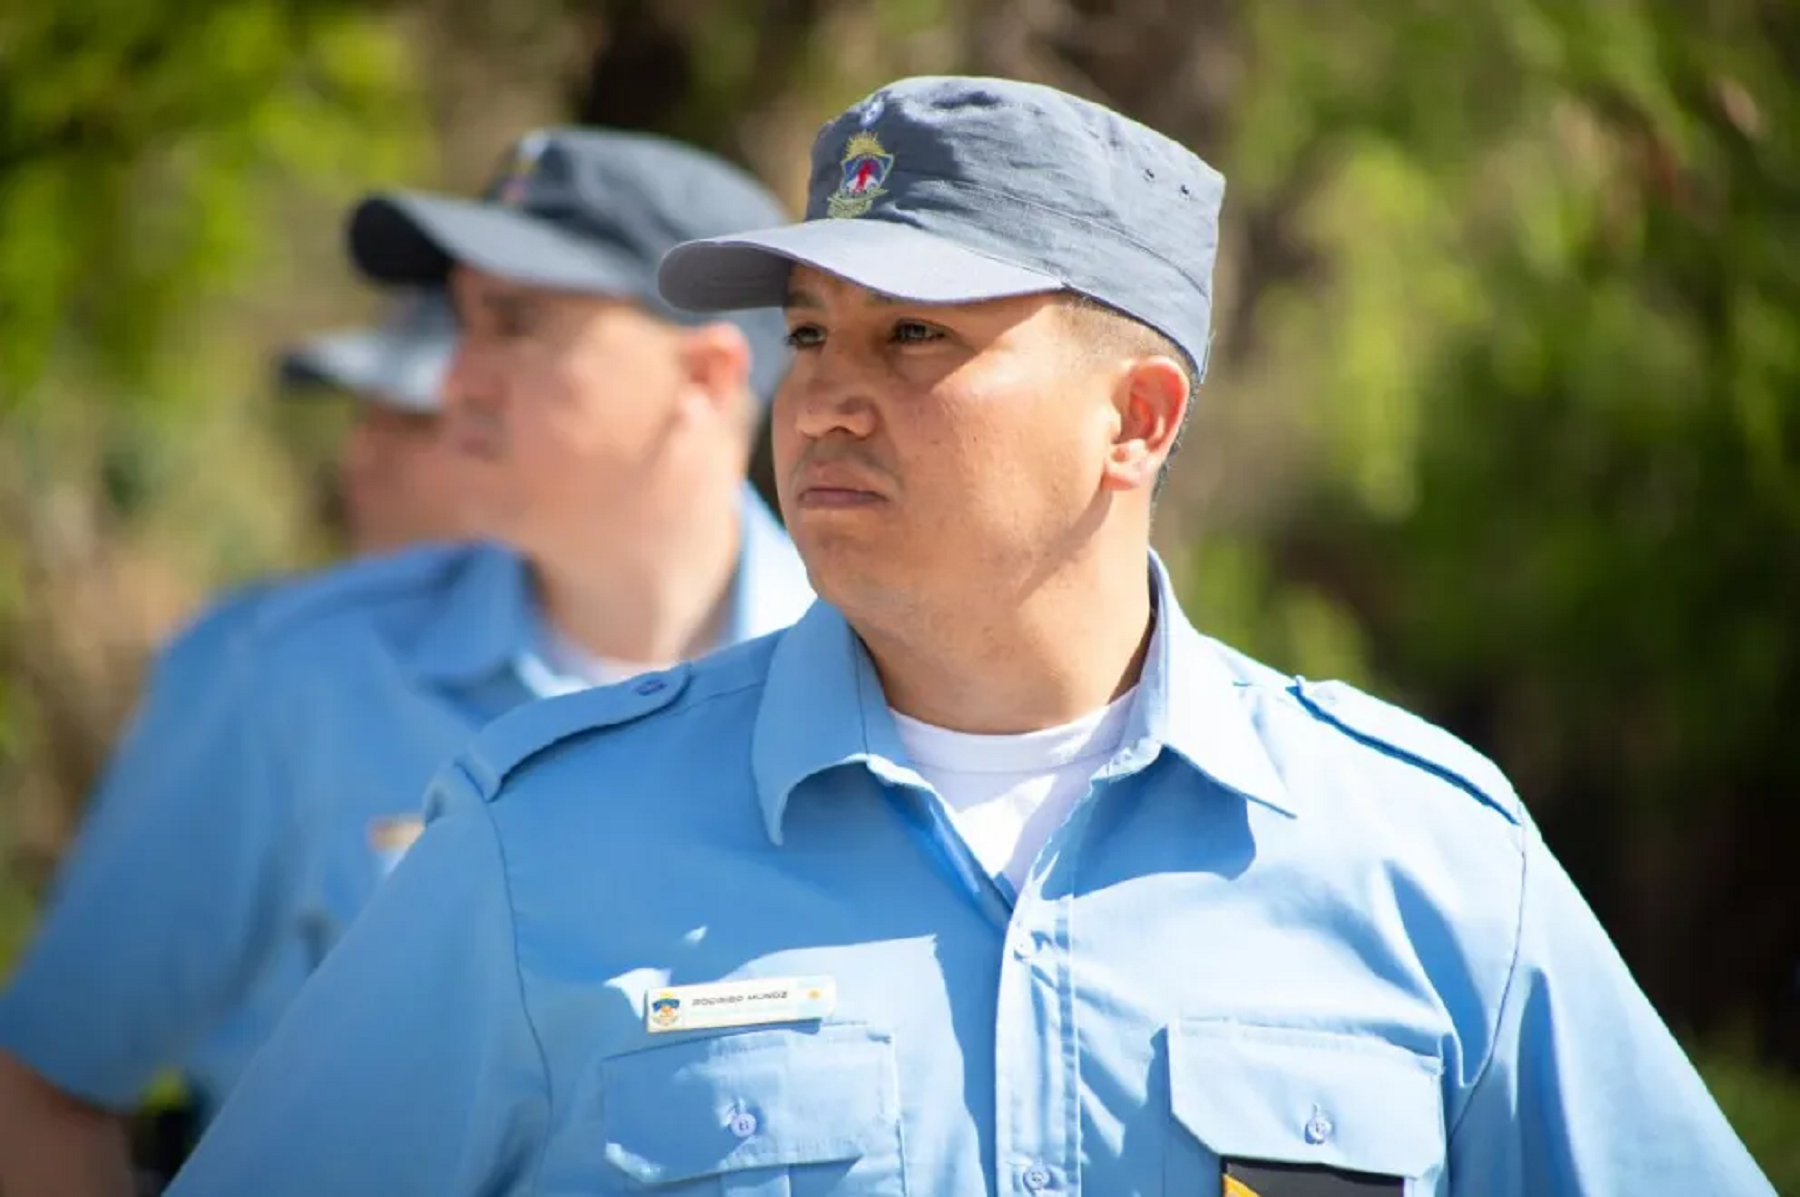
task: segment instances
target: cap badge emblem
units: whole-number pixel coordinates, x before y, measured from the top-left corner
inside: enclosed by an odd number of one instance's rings
[[[548,147],[549,139],[540,132],[534,132],[521,139],[510,154],[506,167],[493,186],[491,193],[495,201],[502,205],[513,207],[523,203],[544,152]]]
[[[841,180],[837,189],[827,200],[827,214],[833,218],[851,218],[863,215],[871,209],[875,200],[885,194],[884,184],[895,161],[894,156],[886,151],[874,133],[860,132],[849,137],[841,163]]]

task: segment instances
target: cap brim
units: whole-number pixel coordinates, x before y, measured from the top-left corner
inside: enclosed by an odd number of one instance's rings
[[[429,413],[439,410],[442,381],[451,355],[449,346],[400,345],[376,331],[360,330],[319,336],[281,355],[278,364],[278,381],[283,395],[309,395],[322,388],[351,393],[366,401],[408,412]]]
[[[670,304],[692,311],[725,311],[784,305],[791,266],[803,263],[889,297],[920,303],[959,304],[1066,289],[1063,279],[985,255],[923,230],[885,220],[852,218],[814,220],[772,229],[689,242],[675,247],[662,260],[657,281],[663,296]]]
[[[462,264],[523,284],[553,289],[622,297],[655,297],[654,284],[641,263],[626,254],[571,235],[528,213],[495,205],[439,196],[395,193],[367,198],[353,212],[349,228],[350,251],[356,265],[373,280],[387,284],[442,285],[454,264]]]

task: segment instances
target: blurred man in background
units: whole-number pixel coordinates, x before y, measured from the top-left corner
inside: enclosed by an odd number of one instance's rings
[[[459,456],[442,439],[442,384],[454,345],[455,317],[442,290],[423,289],[394,297],[390,319],[382,326],[319,334],[280,355],[277,384],[287,397],[348,396],[356,401],[355,414],[339,453],[337,487],[349,550],[356,555],[384,552],[426,541],[458,538],[465,530]]]
[[[656,296],[656,264],[678,240],[766,226],[784,218],[769,193],[725,162],[657,137],[554,129],[524,139],[482,202],[423,195],[374,196],[355,212],[350,237],[355,260],[375,280],[397,286],[454,285],[462,332],[444,389],[446,433],[475,525],[497,542],[425,547],[341,568],[264,595],[237,635],[217,717],[185,732],[196,767],[186,784],[163,783],[112,820],[111,853],[75,874],[0,1008],[0,1046],[13,1057],[0,1098],[0,1187],[27,1193],[119,1194],[130,1184],[113,1110],[128,1106],[157,1067],[181,1062],[206,1117],[223,1101],[252,1053],[418,831],[418,797],[430,775],[488,720],[536,697],[624,679],[791,623],[813,598],[790,542],[744,480],[756,421],[786,362],[779,316],[681,317]]]

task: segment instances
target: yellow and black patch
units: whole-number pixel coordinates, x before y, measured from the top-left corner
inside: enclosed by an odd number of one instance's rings
[[[1403,1197],[1405,1186],[1404,1179],[1321,1166],[1226,1159],[1224,1163],[1223,1197]]]
[[[416,816],[397,816],[372,819],[368,827],[368,837],[371,848],[380,854],[392,854],[397,858],[412,846],[424,830],[423,820]]]

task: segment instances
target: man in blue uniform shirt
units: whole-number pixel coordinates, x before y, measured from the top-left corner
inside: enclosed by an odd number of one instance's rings
[[[337,483],[346,538],[352,554],[363,555],[457,535],[462,529],[456,458],[440,437],[441,386],[454,346],[454,317],[442,290],[395,296],[381,325],[316,334],[286,349],[277,360],[277,393],[284,398],[345,397],[355,405],[339,454]],[[161,801],[149,795],[208,777],[207,750],[218,747],[203,733],[229,710],[223,684],[236,636],[253,623],[258,604],[287,581],[271,577],[233,589],[190,620],[155,653],[135,710],[91,798],[81,834],[57,881],[60,891],[110,889],[109,872],[137,852],[135,820]],[[105,1160],[97,1166],[116,1171],[122,1131],[116,1118],[93,1116],[80,1100],[70,1102],[31,1068],[29,1049],[17,1058],[0,1054],[0,1177],[22,1181],[17,1187],[41,1191],[7,1168],[4,1161],[58,1156],[59,1131],[47,1130],[42,1119],[60,1109],[57,1126],[72,1135],[62,1158]],[[173,1171],[166,1157],[174,1146],[160,1130],[145,1166]],[[179,1139],[187,1136],[185,1110],[171,1110],[174,1119],[158,1121]],[[62,935],[53,925],[44,932],[45,951]],[[99,1145],[82,1146],[89,1132]]]
[[[1767,1186],[1494,766],[1444,732],[1346,687],[1285,679],[1195,632],[1148,547],[1153,494],[1206,363],[1221,176],[1177,145],[1104,109],[1041,87],[992,80],[920,79],[887,87],[827,125],[816,142],[806,223],[679,247],[663,262],[663,293],[686,307],[785,304],[796,360],[772,416],[781,503],[821,600],[792,630],[626,685],[538,705],[494,724],[432,785],[432,825],[291,1011],[174,1187],[178,1194],[975,1194],[1471,1194],[1766,1193]]]
[[[186,735],[198,745],[192,785],[167,777],[116,817],[107,852],[64,885],[40,937],[0,1004],[0,1046],[95,1123],[136,1095],[155,1068],[175,1063],[209,1110],[217,1107],[296,991],[417,834],[420,797],[432,773],[492,717],[536,697],[627,677],[790,624],[813,599],[794,548],[743,480],[760,403],[787,359],[778,314],[695,318],[669,310],[654,290],[660,256],[680,239],[743,230],[784,218],[772,197],[745,174],[712,156],[658,138],[556,129],[526,138],[484,201],[401,194],[368,199],[351,218],[351,250],[366,273],[389,284],[454,286],[462,332],[444,387],[448,438],[465,460],[463,481],[482,528],[503,545],[431,546],[339,569],[265,595],[234,644],[233,677],[219,682],[219,719]],[[46,1192],[78,1159],[43,1147],[44,1103],[36,1121],[17,1117],[3,1165],[22,1192]]]

